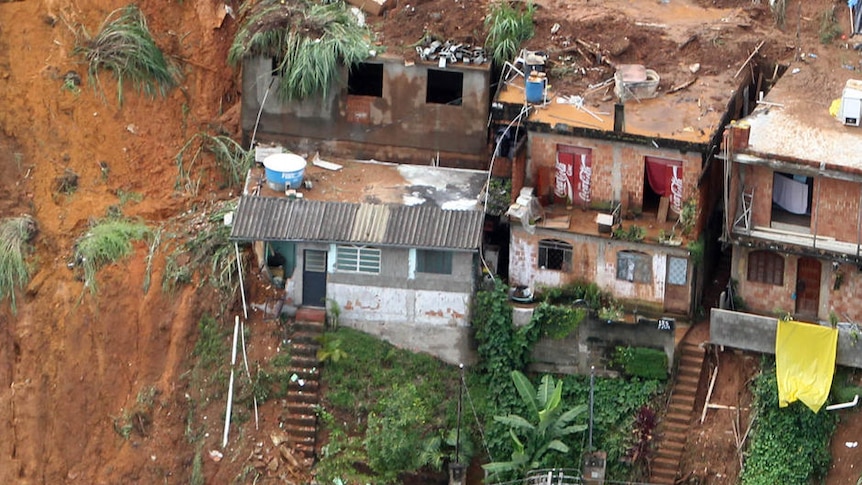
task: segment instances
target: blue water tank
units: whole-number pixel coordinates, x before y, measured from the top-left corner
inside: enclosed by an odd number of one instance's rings
[[[267,186],[274,190],[283,191],[289,188],[298,189],[302,183],[307,162],[304,158],[298,155],[289,153],[278,153],[266,157],[263,162],[266,176]]]

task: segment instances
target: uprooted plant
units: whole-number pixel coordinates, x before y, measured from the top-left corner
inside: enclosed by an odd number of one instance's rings
[[[236,141],[226,135],[213,135],[203,132],[199,132],[192,136],[183,146],[175,157],[179,173],[177,185],[194,194],[198,185],[192,180],[191,175],[194,166],[205,151],[213,154],[217,165],[224,175],[231,186],[237,187],[243,183],[246,173],[254,165],[254,151],[246,150]]]
[[[489,13],[485,19],[485,26],[488,32],[486,43],[486,48],[495,62],[500,65],[515,58],[523,42],[531,38],[534,33],[533,16],[535,12],[535,5],[529,1],[525,3],[517,2],[511,2],[507,0],[499,0],[489,4]]]
[[[258,2],[247,2],[241,12],[243,19],[228,54],[228,62],[237,66],[245,57],[260,56],[276,59],[275,73],[280,77],[275,91],[278,98],[283,101],[304,99],[320,93],[325,96],[333,82],[338,80],[341,66],[351,67],[369,58],[371,47],[371,34],[368,28],[359,24],[356,18],[342,1],[323,3],[302,0],[287,2],[279,0],[265,0]]]
[[[132,253],[132,241],[143,240],[151,234],[150,228],[142,222],[119,218],[115,219],[108,218],[97,222],[82,236],[75,242],[74,257],[74,262],[83,269],[83,278],[85,286],[89,288],[91,293],[95,293],[97,288],[95,275],[100,268],[125,257]]]
[[[104,93],[99,75],[100,70],[111,70],[117,81],[118,104],[122,105],[124,97],[124,82],[131,81],[137,90],[151,97],[164,96],[178,84],[178,69],[168,61],[155,43],[142,13],[136,5],[131,4],[110,13],[102,25],[98,34],[91,38],[83,28],[78,36],[73,53],[84,57],[88,65],[89,82],[99,93]]]
[[[36,221],[28,215],[18,217],[8,218],[0,221],[0,300],[9,295],[13,312],[16,307],[15,290],[24,286],[29,281],[30,273],[25,259],[32,249],[30,243],[37,230]]]

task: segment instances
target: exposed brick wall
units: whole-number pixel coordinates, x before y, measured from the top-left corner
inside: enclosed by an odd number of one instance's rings
[[[816,233],[821,236],[833,237],[840,241],[855,242],[859,241],[858,237],[859,219],[859,203],[862,192],[862,186],[858,183],[827,178],[820,178],[815,184],[814,203],[814,213],[812,225],[816,224]]]
[[[683,161],[683,200],[698,196],[697,182],[701,169],[701,153],[683,153],[678,150],[657,148],[648,146],[562,135],[531,132],[529,136],[529,158],[527,170],[527,184],[537,184],[546,177],[539,174],[544,169],[553,169],[555,163],[557,145],[567,145],[592,149],[592,204],[601,204],[619,200],[626,194],[631,194],[632,209],[638,209],[642,206],[644,183],[644,160],[647,156]],[[552,178],[545,183],[554,183]]]
[[[795,290],[796,279],[797,257],[788,255],[784,255],[784,272],[783,285],[774,285],[747,280],[747,274],[749,249],[734,246],[733,265],[731,275],[738,283],[738,295],[744,300],[747,310],[757,313],[773,315],[776,311],[787,312],[795,312],[795,303],[793,299],[793,294]]]
[[[857,266],[848,264],[839,265],[838,270],[833,270],[831,266],[824,264],[824,271],[829,272],[826,287],[826,308],[835,311],[841,321],[862,322],[862,301],[859,297],[862,292],[862,273]],[[836,290],[836,276],[839,272],[842,276],[840,284]]]
[[[771,220],[773,171],[767,167],[759,166],[745,166],[742,170],[744,177],[744,188],[754,188],[752,216],[752,224],[755,226],[770,226]]]

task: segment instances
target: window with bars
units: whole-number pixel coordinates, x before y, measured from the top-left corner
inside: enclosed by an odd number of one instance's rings
[[[430,250],[416,250],[416,270],[422,273],[445,274],[452,274],[452,251]]]
[[[572,246],[562,241],[547,239],[549,240],[540,240],[538,246],[538,259],[537,263],[539,268],[544,269],[564,271],[570,271],[572,264]]]
[[[377,274],[380,272],[381,262],[381,253],[380,249],[363,246],[338,246],[336,258],[336,270],[340,272],[347,272]]]
[[[621,251],[617,253],[617,268],[616,275],[617,279],[631,282],[642,283],[652,283],[652,258],[647,254],[634,251]]]
[[[667,283],[671,285],[685,285],[687,280],[687,259],[674,257],[669,257],[668,264]]]
[[[783,286],[784,266],[784,258],[780,255],[771,251],[762,250],[749,253],[748,258],[748,272],[747,279],[750,281]]]

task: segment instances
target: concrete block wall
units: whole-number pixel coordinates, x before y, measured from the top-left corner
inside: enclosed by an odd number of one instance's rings
[[[645,156],[683,161],[683,200],[698,196],[697,181],[701,171],[702,158],[700,153],[684,153],[674,149],[665,149],[623,142],[553,134],[530,132],[528,150],[527,185],[539,183],[539,173],[544,169],[553,169],[556,159],[557,145],[566,145],[592,149],[592,202],[598,204],[621,200],[624,194],[630,194],[633,209],[640,209],[643,200]]]
[[[744,350],[771,354],[775,354],[775,340],[778,320],[774,317],[767,317],[739,312],[735,312],[713,308],[710,315],[710,343]],[[856,368],[862,368],[862,341],[854,337],[852,331],[846,326],[839,324],[838,348],[836,358],[837,364]]]

